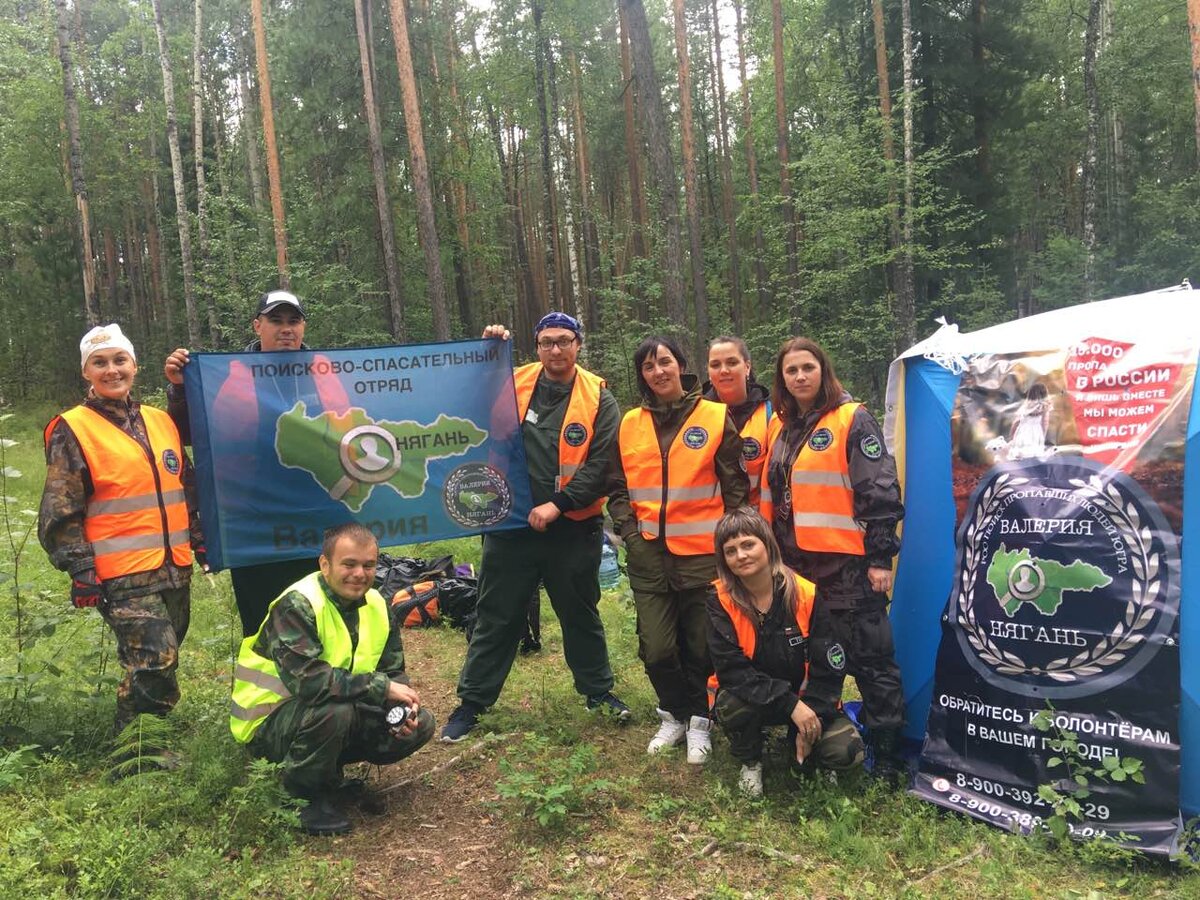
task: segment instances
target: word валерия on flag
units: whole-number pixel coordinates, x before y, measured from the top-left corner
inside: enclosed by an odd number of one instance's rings
[[[323,528],[351,519],[369,526],[384,546],[454,537],[527,525],[531,497],[513,385],[510,344],[497,339],[349,350],[193,354],[184,372],[208,559],[215,569],[319,554]]]
[[[903,619],[922,619],[945,569],[951,575],[928,699],[928,723],[914,791],[927,800],[1013,830],[1036,831],[1056,812],[1047,787],[1066,797],[1078,792],[1078,813],[1067,816],[1073,836],[1103,838],[1150,852],[1171,853],[1180,828],[1180,625],[1185,452],[1200,336],[1171,312],[1190,298],[1170,293],[1061,310],[976,333],[931,339],[910,371],[907,421],[896,433],[906,459],[906,505],[909,510],[893,609]],[[953,556],[929,548],[952,523],[957,525]],[[918,374],[949,351],[952,372]],[[946,497],[934,497],[919,483],[928,471]],[[920,680],[920,666],[909,659],[905,682]],[[946,441],[938,462],[929,438]],[[924,715],[910,700],[909,719]]]

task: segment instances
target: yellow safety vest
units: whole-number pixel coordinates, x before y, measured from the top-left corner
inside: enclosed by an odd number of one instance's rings
[[[559,438],[559,472],[555,491],[563,490],[586,461],[595,430],[595,423],[599,410],[600,394],[606,383],[598,376],[576,365],[574,379]],[[537,381],[543,369],[541,362],[535,362],[514,369],[514,381],[520,422],[525,420]],[[601,496],[585,508],[564,512],[565,517],[581,521],[601,515],[606,497]]]
[[[387,642],[390,626],[387,605],[380,593],[372,588],[366,592],[366,604],[360,608],[357,649],[353,644],[341,612],[320,585],[320,573],[313,573],[291,586],[272,602],[271,609],[287,592],[298,591],[308,599],[316,619],[317,632],[322,648],[319,658],[333,667],[349,670],[353,675],[375,672]],[[280,677],[275,661],[257,654],[253,649],[266,623],[266,619],[257,633],[243,640],[236,665],[230,717],[231,732],[238,742],[247,743],[270,713],[292,696]]]

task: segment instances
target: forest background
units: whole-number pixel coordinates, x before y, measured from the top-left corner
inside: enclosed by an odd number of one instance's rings
[[[487,6],[467,0],[288,0],[0,0],[0,383],[4,402],[71,401],[78,395],[75,343],[90,322],[118,320],[134,338],[151,386],[168,348],[241,349],[259,292],[289,283],[311,306],[310,344],[337,346],[467,338],[491,320],[514,324],[520,354],[531,353],[530,325],[548,308],[576,312],[588,326],[587,363],[607,375],[625,402],[631,398],[629,351],[651,329],[677,330],[696,351],[708,337],[731,330],[747,337],[763,370],[782,337],[803,332],[827,345],[856,394],[878,401],[890,359],[944,316],[969,329],[1071,303],[1170,285],[1195,272],[1200,250],[1197,125],[1188,13],[1197,0],[650,0],[503,0]]]

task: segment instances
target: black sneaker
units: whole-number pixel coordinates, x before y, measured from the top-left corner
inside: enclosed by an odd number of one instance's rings
[[[441,735],[441,742],[456,743],[464,740],[471,731],[476,727],[481,708],[472,703],[464,701],[452,712],[442,730]]]
[[[610,691],[602,694],[588,697],[585,704],[589,710],[597,710],[621,723],[626,722],[632,718],[632,710]]]
[[[519,653],[522,655],[528,655],[542,651],[542,645],[540,641],[532,638],[526,637],[521,640],[519,647]]]
[[[308,834],[322,836],[330,836],[344,834],[351,830],[351,824],[342,813],[337,810],[325,795],[320,795],[309,802],[307,806],[300,810],[299,817],[301,826]]]

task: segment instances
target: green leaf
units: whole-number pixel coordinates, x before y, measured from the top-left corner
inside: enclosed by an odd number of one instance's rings
[[[1112,756],[1108,756],[1103,759],[1102,764],[1104,769],[1111,772],[1117,769],[1120,765],[1120,761],[1118,757]]]
[[[1057,756],[1053,756],[1047,760],[1046,764],[1048,768],[1052,768],[1063,764],[1063,759]]]

